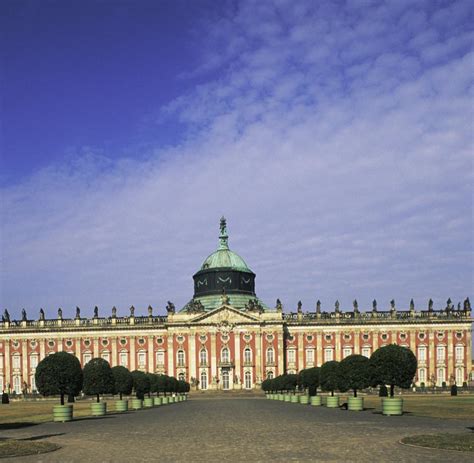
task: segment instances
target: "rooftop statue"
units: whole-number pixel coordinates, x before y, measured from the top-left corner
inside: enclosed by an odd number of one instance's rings
[[[373,312],[376,312],[377,310],[377,301],[374,299],[372,303],[372,308]]]
[[[298,313],[302,313],[302,302],[300,301],[298,301],[297,306],[297,311]]]
[[[27,317],[26,310],[24,309],[22,309],[22,321],[27,321]]]
[[[316,313],[321,313],[321,303],[319,299],[316,304]]]
[[[353,304],[353,309],[354,313],[358,313],[358,303],[356,299],[354,299]]]
[[[133,305],[130,307],[130,317],[134,317],[134,315],[135,309]]]
[[[94,318],[98,318],[98,308],[99,307],[95,306],[94,311]]]
[[[467,311],[471,311],[471,306],[470,302],[469,297],[467,297],[464,302],[463,305],[464,311],[469,312]]]
[[[149,305],[148,308],[148,316],[151,317],[152,317],[152,312],[153,310],[151,305]]]
[[[112,308],[112,317],[115,318],[116,318],[117,310],[115,306]]]
[[[44,320],[45,318],[45,314],[43,309],[41,308],[39,312],[40,314],[39,318],[40,320]]]
[[[78,319],[80,319],[80,309],[77,305],[76,308],[76,314],[75,318]]]
[[[395,309],[395,301],[393,298],[390,302],[391,310],[394,311]]]
[[[283,306],[282,308],[282,304],[279,298],[278,300],[277,298],[276,303],[276,307],[275,307],[278,312],[282,312]]]
[[[412,298],[410,302],[410,311],[414,311],[415,310],[415,306],[413,298]]]
[[[63,313],[62,314],[62,310],[60,307],[58,310],[58,319],[62,319]]]
[[[168,301],[166,308],[168,314],[174,314],[175,312],[175,305],[170,301]]]
[[[223,288],[221,298],[221,303],[224,305],[228,305],[230,301],[229,297],[226,293],[225,288]]]
[[[433,300],[430,298],[428,302],[428,311],[431,311],[429,312],[433,311]]]
[[[340,304],[338,300],[336,300],[335,305],[335,311],[338,312],[340,311]]]

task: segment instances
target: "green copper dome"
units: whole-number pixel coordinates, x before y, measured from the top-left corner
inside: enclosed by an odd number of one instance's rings
[[[226,226],[226,220],[222,216],[220,226],[219,249],[207,257],[201,267],[201,270],[220,268],[226,268],[252,273],[245,262],[240,256],[229,249],[228,244],[228,236]]]

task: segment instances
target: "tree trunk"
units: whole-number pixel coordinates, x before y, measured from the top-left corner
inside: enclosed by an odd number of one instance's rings
[[[120,400],[122,400],[122,392],[119,393]]]
[[[357,397],[357,389],[352,390],[354,391],[354,397]]]
[[[331,394],[331,396],[334,396],[334,392],[332,389]]]
[[[60,396],[61,405],[64,405],[64,393],[61,393]]]
[[[101,402],[100,401],[100,397],[99,394],[96,395],[97,399],[97,403]]]
[[[394,398],[392,397],[394,397],[394,386],[396,385],[392,384],[390,386],[390,397]]]

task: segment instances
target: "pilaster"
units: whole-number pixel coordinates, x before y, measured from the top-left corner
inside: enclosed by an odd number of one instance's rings
[[[341,362],[341,333],[338,331],[336,331],[335,334],[335,360],[339,362],[340,360]]]
[[[155,365],[154,346],[154,339],[152,335],[148,335],[148,372],[153,373],[154,373],[155,369]]]
[[[428,343],[429,359],[429,376],[430,380],[433,373],[436,377],[435,358],[435,349],[434,336],[434,332],[430,330],[428,333],[428,337],[429,345]]]
[[[279,332],[278,335],[278,353],[277,351],[278,359],[278,370],[277,375],[281,375],[284,374],[285,370],[284,365],[284,359],[285,355],[284,351],[283,332]]]
[[[239,384],[237,388],[242,388],[242,383],[243,377],[242,379],[241,360],[241,356],[240,335],[241,335],[240,331],[236,331],[234,334],[234,347],[235,369],[235,373],[239,378]],[[234,384],[235,387],[235,382]],[[235,377],[234,380],[235,381]]]
[[[299,334],[298,332],[298,343],[297,370],[301,370],[305,368],[304,359],[304,333],[300,332]]]
[[[117,337],[111,337],[110,341],[111,343],[111,366],[113,367],[118,365],[118,356],[117,341],[118,341]]]
[[[217,358],[216,353],[217,349],[216,338],[216,334],[217,333],[213,332],[211,334],[210,332],[211,344],[211,356],[210,360],[211,364],[211,378],[209,378],[209,384],[211,388],[216,389],[218,385],[214,383],[214,379],[217,375]]]
[[[167,338],[167,350],[168,368],[167,375],[172,376],[174,376],[174,351],[173,340],[174,336],[173,333],[169,333],[168,337]]]
[[[262,381],[264,377],[262,369],[261,355],[262,349],[262,334],[260,330],[256,332],[255,331],[255,336],[256,356],[255,360],[256,370],[256,378],[254,378],[255,385]]]
[[[191,332],[188,337],[189,355],[189,359],[188,359],[190,380],[191,377],[197,378],[196,357],[196,336],[194,332]]]
[[[322,365],[323,361],[322,339],[322,333],[317,331],[316,336],[316,357],[315,361],[317,366],[319,367]]]
[[[22,377],[23,375],[22,381],[27,382],[29,385],[28,365],[27,345],[27,341],[23,340],[21,344],[22,344]]]
[[[132,371],[136,370],[136,353],[135,336],[130,336],[129,342],[130,344],[130,371]]]

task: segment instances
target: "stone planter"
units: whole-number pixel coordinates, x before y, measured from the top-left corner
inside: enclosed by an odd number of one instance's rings
[[[361,397],[348,397],[348,410],[355,411],[362,411],[363,409],[363,398]]]
[[[73,406],[71,405],[56,405],[54,406],[53,407],[53,421],[56,422],[65,422],[72,421],[73,419]]]
[[[154,401],[152,397],[145,397],[143,403],[144,408],[150,408],[154,406]]]
[[[134,410],[142,409],[143,407],[143,402],[142,400],[137,398],[133,398],[131,401],[131,408]]]
[[[128,401],[126,400],[116,400],[115,403],[115,410],[118,412],[124,412],[128,411]]]
[[[326,401],[326,407],[331,408],[338,408],[339,406],[339,396],[327,396]]]
[[[154,406],[158,406],[162,405],[162,397],[154,397]]]
[[[307,395],[301,395],[300,394],[299,399],[300,404],[305,404],[306,406],[309,402],[309,396]]]
[[[105,416],[107,407],[106,406],[106,402],[95,402],[91,403],[91,412],[92,416]]]
[[[284,402],[291,402],[291,396],[289,394],[285,394],[284,397]]]
[[[290,398],[291,396],[290,401],[292,403],[297,403],[299,402],[299,398],[298,400],[299,396],[297,395],[291,395]]]
[[[402,415],[403,413],[403,399],[398,397],[394,397],[392,398],[388,397],[382,399],[382,413],[385,415]]]
[[[310,402],[312,406],[321,406],[322,404],[322,397],[317,395],[311,397]]]
[[[285,398],[284,394],[278,394],[277,397],[278,395],[278,400],[280,401],[284,401],[284,396]]]

